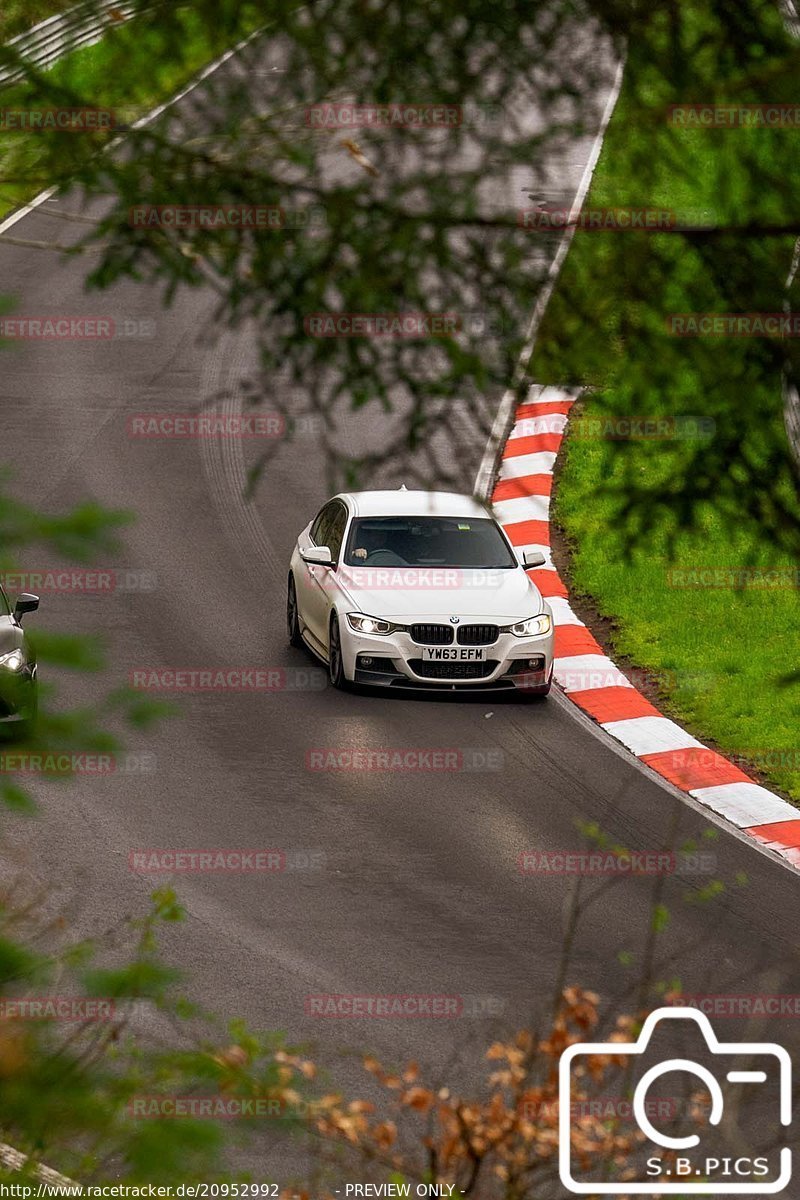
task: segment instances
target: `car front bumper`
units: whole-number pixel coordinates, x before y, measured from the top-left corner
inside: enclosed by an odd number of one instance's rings
[[[358,634],[350,628],[345,618],[340,622],[345,671],[348,678],[359,684],[391,688],[436,691],[454,691],[515,690],[533,695],[547,690],[553,673],[554,633],[521,639],[512,634],[501,632],[494,643],[480,647],[451,646],[446,649],[468,650],[479,649],[485,653],[485,661],[475,660],[426,662],[424,656],[425,646],[414,642],[408,632],[401,631],[385,636]]]

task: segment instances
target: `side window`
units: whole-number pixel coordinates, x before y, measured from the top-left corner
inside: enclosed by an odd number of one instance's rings
[[[333,518],[328,528],[327,541],[333,559],[336,563],[340,556],[347,520],[347,509],[339,502],[335,502]]]
[[[333,514],[333,505],[329,501],[321,510],[314,521],[309,535],[313,543],[318,546],[324,545],[328,544],[327,540],[327,536]]]
[[[11,608],[4,590],[1,586],[0,589],[0,616],[7,616],[11,614]]]

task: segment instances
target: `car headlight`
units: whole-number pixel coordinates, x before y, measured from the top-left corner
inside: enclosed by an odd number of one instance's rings
[[[552,625],[551,616],[546,613],[503,628],[502,632],[509,632],[518,637],[527,637],[544,635],[550,632]]]
[[[382,619],[359,613],[347,613],[347,621],[353,630],[360,633],[382,635],[390,634],[404,627]]]
[[[16,649],[0,657],[0,668],[4,668],[11,671],[20,671],[26,664],[26,660],[23,651],[19,649]]]

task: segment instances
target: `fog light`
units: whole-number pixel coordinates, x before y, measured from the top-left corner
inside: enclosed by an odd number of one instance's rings
[[[363,671],[373,674],[383,674],[396,675],[400,674],[397,670],[392,660],[389,658],[376,655],[359,653],[356,659],[356,671]]]

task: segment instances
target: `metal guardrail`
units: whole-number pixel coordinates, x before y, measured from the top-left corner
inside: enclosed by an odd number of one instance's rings
[[[40,70],[47,69],[69,52],[92,45],[101,40],[108,30],[131,18],[136,13],[137,5],[126,0],[100,0],[99,3],[79,4],[63,13],[49,17],[31,29],[10,40],[6,45],[25,58],[28,63]],[[24,71],[17,67],[0,67],[0,86],[6,86],[24,79]]]
[[[42,1184],[57,1188],[68,1188],[72,1189],[76,1187],[75,1181],[42,1164],[37,1163],[33,1169],[33,1174]],[[29,1160],[27,1155],[23,1154],[7,1144],[0,1142],[0,1165],[10,1170],[23,1170],[27,1165]]]
[[[798,474],[800,474],[800,392],[796,383],[786,372],[782,381],[782,387],[784,422],[789,443],[795,462]]]
[[[795,372],[788,354],[782,373],[781,381],[784,423],[789,444],[794,460],[796,474],[800,477],[800,393]],[[783,311],[788,316],[792,313],[791,293],[800,265],[800,238],[795,244],[789,273],[785,283],[785,298],[783,304]]]

